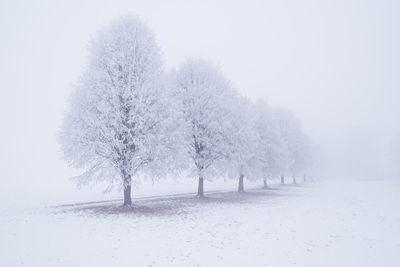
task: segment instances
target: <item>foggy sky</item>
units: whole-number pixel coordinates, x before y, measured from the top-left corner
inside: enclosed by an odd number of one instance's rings
[[[345,172],[353,176],[371,174],[380,176],[390,164],[385,161],[392,142],[400,132],[400,63],[400,18],[400,2],[396,1],[291,1],[204,1],[84,1],[25,1],[0,1],[0,112],[1,130],[0,175],[3,185],[0,194],[9,201],[19,189],[34,198],[37,191],[56,196],[60,192],[74,188],[68,178],[76,172],[68,168],[63,160],[55,137],[67,106],[66,100],[85,65],[88,40],[101,28],[120,16],[127,14],[136,14],[155,32],[157,40],[164,53],[166,69],[178,66],[186,57],[202,57],[216,63],[241,93],[253,99],[262,98],[273,106],[282,106],[291,109],[301,121],[306,132],[317,145],[326,170],[339,177]]]

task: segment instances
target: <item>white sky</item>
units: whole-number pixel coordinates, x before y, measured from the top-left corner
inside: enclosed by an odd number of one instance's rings
[[[260,97],[272,105],[288,107],[300,118],[307,133],[326,151],[332,152],[328,160],[341,171],[339,166],[356,169],[383,160],[377,157],[389,146],[391,138],[400,133],[400,29],[400,1],[316,1],[277,0],[273,1],[191,1],[84,1],[0,1],[0,119],[1,125],[0,178],[10,185],[6,190],[10,196],[22,185],[24,193],[31,194],[36,190],[56,194],[66,186],[70,186],[68,178],[73,173],[60,158],[61,154],[55,138],[72,84],[76,81],[85,64],[88,39],[100,28],[119,16],[131,13],[138,15],[155,31],[158,41],[164,52],[166,68],[175,67],[187,57],[203,57],[217,63],[226,75],[242,93],[254,99]]]

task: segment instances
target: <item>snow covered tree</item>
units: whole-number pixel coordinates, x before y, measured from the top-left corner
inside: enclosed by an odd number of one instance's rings
[[[227,136],[227,140],[230,148],[227,159],[227,172],[230,177],[234,179],[238,179],[238,192],[244,192],[244,178],[252,180],[259,179],[261,176],[259,149],[257,147],[257,135],[254,129],[254,121],[253,104],[248,100],[239,95],[232,100],[231,111],[231,115],[229,118],[231,128]]]
[[[306,182],[307,178],[307,175],[312,171],[314,154],[313,151],[313,147],[311,142],[307,136],[302,132],[300,134],[299,146],[299,150],[296,162],[295,170],[297,174],[302,174],[303,178],[303,182]]]
[[[293,139],[289,143],[289,150],[291,154],[292,159],[290,169],[293,179],[293,183],[297,183],[296,177],[297,179],[300,175],[304,173],[307,167],[309,158],[309,152],[308,143],[305,135],[300,128],[293,128],[294,132],[291,138]]]
[[[124,196],[124,205],[131,206],[131,188],[132,180],[138,179],[140,175],[151,174],[153,178],[159,177],[166,171],[172,160],[176,147],[173,141],[179,139],[175,130],[173,109],[174,105],[168,102],[168,92],[163,84],[164,75],[160,50],[155,41],[153,33],[141,22],[135,16],[126,16],[114,22],[109,26],[100,31],[91,43],[87,67],[83,73],[71,97],[70,108],[64,120],[60,135],[60,141],[66,159],[72,166],[86,170],[78,177],[83,182],[87,182],[103,180],[109,181],[111,186],[116,183],[123,186]]]
[[[286,144],[288,152],[288,168],[292,176],[294,185],[297,183],[296,177],[304,165],[305,140],[305,136],[301,129],[301,125],[298,119],[289,111],[285,109],[278,109],[275,113],[277,117],[280,132],[283,139]]]
[[[278,121],[273,111],[264,101],[260,100],[256,102],[254,115],[255,117],[254,130],[257,135],[257,150],[258,160],[262,170],[264,183],[264,187],[267,188],[267,180],[273,177],[277,177],[285,172],[288,168],[289,155],[287,145],[281,134]]]
[[[204,196],[204,179],[211,179],[211,177],[222,173],[220,161],[227,157],[228,149],[227,138],[229,127],[230,101],[234,94],[230,85],[226,80],[218,69],[211,64],[201,59],[197,60],[189,59],[180,67],[176,74],[175,83],[180,96],[182,112],[184,118],[185,134],[186,138],[184,143],[190,160],[190,169],[192,174],[198,177],[198,196]]]

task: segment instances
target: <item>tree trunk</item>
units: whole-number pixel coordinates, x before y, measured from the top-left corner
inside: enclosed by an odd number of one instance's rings
[[[293,184],[297,184],[296,178],[293,176]]]
[[[241,175],[240,175],[239,179],[238,190],[239,193],[243,193],[244,191],[244,186],[243,177],[245,176]]]
[[[130,206],[132,205],[131,194],[131,185],[125,185],[124,188],[124,206]]]
[[[198,193],[197,196],[199,197],[203,197],[204,195],[204,189],[203,184],[204,182],[203,177],[199,177],[198,189]]]
[[[127,174],[124,171],[124,204],[122,205],[126,206],[130,206],[132,205],[131,192],[131,176]]]
[[[267,180],[265,177],[263,183],[264,184],[263,188],[268,188]]]
[[[281,183],[283,186],[284,182],[284,177],[285,176],[281,175]]]

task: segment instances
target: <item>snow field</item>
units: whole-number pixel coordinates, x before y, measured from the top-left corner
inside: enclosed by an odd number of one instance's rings
[[[246,194],[228,193],[212,193],[201,199],[190,196],[134,200],[135,206],[130,210],[122,209],[119,201],[57,207],[35,210],[3,212],[0,222],[0,266],[7,266],[286,266],[400,266],[400,260],[396,256],[400,248],[400,183],[396,181],[379,181],[361,182],[349,181],[345,182],[329,182],[299,186],[276,186],[270,190],[251,189]]]

